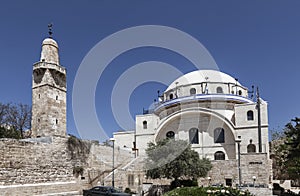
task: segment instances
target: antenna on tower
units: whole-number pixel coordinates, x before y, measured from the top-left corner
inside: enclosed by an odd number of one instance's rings
[[[48,27],[49,38],[52,38],[52,33],[53,35],[52,29],[53,25],[54,24],[50,23],[49,22]]]

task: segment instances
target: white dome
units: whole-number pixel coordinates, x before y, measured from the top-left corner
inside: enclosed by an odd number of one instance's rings
[[[51,38],[47,38],[43,40],[42,45],[51,45],[56,47],[57,49],[58,47],[58,45],[56,41]]]
[[[236,79],[227,74],[224,73],[216,70],[197,70],[192,72],[191,72],[184,75],[175,80],[167,89],[166,92],[179,86],[181,86],[198,83],[206,82],[229,83],[240,85],[240,83],[236,81]]]

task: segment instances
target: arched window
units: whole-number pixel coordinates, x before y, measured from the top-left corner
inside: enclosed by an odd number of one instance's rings
[[[191,144],[199,144],[199,136],[198,129],[196,128],[191,128],[189,131],[189,139]]]
[[[195,95],[196,93],[196,89],[195,88],[191,88],[190,91],[190,95]]]
[[[169,96],[170,99],[173,99],[173,95],[172,92]]]
[[[250,120],[254,120],[254,114],[252,110],[249,110],[247,113],[247,120],[250,121]]]
[[[216,91],[218,92],[216,93],[223,93],[223,91],[222,87],[217,87]]]
[[[247,153],[256,153],[256,147],[253,143],[252,145],[252,141],[250,138],[250,143],[247,147]]]
[[[147,129],[147,121],[143,121],[143,129]]]
[[[225,153],[221,151],[217,151],[214,155],[214,159],[217,160],[225,160]]]
[[[214,131],[214,142],[217,143],[225,143],[225,135],[224,131],[225,132],[223,128],[216,128]]]
[[[238,93],[241,97],[242,94],[242,90],[239,90]]]
[[[172,131],[170,131],[166,133],[166,137],[169,139],[174,139],[175,137],[175,133]]]

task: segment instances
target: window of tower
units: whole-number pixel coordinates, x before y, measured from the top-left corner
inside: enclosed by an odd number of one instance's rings
[[[250,121],[254,120],[254,114],[252,110],[249,110],[247,113],[247,120]]]
[[[40,121],[39,117],[37,120],[38,124]]]
[[[56,119],[56,124],[58,124],[58,119]]]
[[[143,121],[143,129],[147,129],[147,121]]]
[[[173,99],[173,95],[172,92],[169,96],[170,99]]]
[[[39,93],[38,96],[39,100],[41,96]]]
[[[58,100],[58,96],[56,96],[56,100]]]

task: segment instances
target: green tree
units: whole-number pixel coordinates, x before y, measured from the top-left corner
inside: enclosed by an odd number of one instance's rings
[[[272,130],[272,136],[271,134],[272,141],[271,139],[270,146],[271,152],[270,152],[272,160],[273,178],[278,180],[282,180],[289,179],[288,175],[286,171],[286,167],[285,163],[287,156],[287,144],[286,146],[284,142],[285,140],[285,135],[283,130]]]
[[[11,138],[20,139],[21,137],[20,132],[19,132],[12,128],[8,129],[9,128],[1,127],[0,125],[0,138]]]
[[[300,118],[296,118],[291,120],[291,122],[286,125],[285,132],[284,131],[286,138],[285,137],[285,142],[287,153],[285,163],[289,177],[294,180],[298,181],[299,184],[300,180],[300,131]]]
[[[158,141],[157,144],[151,143],[148,144],[148,148],[146,150],[147,157],[146,162],[146,174],[147,178],[157,179],[158,178],[164,178],[173,179],[175,182],[179,180],[196,179],[200,177],[205,177],[210,169],[212,168],[211,162],[207,159],[200,159],[199,155],[196,151],[192,150],[190,145],[186,141],[180,140],[175,141],[171,139],[165,139],[167,140]]]
[[[285,127],[283,132],[276,133],[275,138],[271,143],[273,166],[273,174],[275,179],[285,180],[290,179],[296,184],[294,185],[300,185],[300,127],[300,118],[293,118]]]

